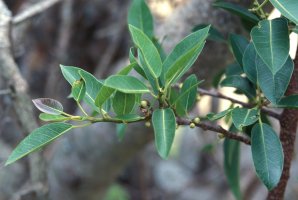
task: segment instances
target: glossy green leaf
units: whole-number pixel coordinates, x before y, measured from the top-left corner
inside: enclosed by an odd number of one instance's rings
[[[177,98],[182,94],[179,94],[179,93],[176,89],[172,87],[171,89],[170,87],[170,96],[169,100],[170,102],[171,108],[175,109],[176,114],[181,117],[185,116],[187,113],[182,104],[182,101],[179,99]]]
[[[144,56],[144,59],[151,74],[154,78],[158,78],[160,76],[162,69],[162,62],[159,53],[157,49],[151,40],[139,29],[131,25],[129,25],[129,29],[133,40],[135,45],[139,48]]]
[[[152,38],[153,36],[153,18],[152,16],[149,8],[144,0],[133,0],[128,13],[128,24],[130,24],[138,28],[144,32],[149,38]]]
[[[168,56],[164,62],[163,65],[163,74],[165,74],[165,81],[168,85],[174,83],[181,78],[181,76],[185,74],[193,64],[201,52],[203,48],[209,33],[210,26],[207,27],[199,30],[191,34],[185,38],[179,43],[177,44],[173,50]]]
[[[116,90],[120,91],[124,93],[146,93],[150,92],[146,86],[146,85],[136,78],[131,76],[119,75],[112,75],[105,80],[104,85],[107,87],[112,88]]]
[[[242,60],[244,52],[246,48],[249,43],[249,41],[244,37],[240,35],[232,34],[231,34],[229,38],[229,42],[232,50],[232,52],[238,63],[242,66],[243,66]]]
[[[168,157],[174,139],[176,127],[176,121],[174,113],[172,109],[168,108],[166,109],[158,109],[153,112],[152,118],[152,122],[154,130],[155,136],[155,144],[158,152],[160,156],[164,159]]]
[[[32,100],[32,101],[36,107],[37,108],[41,111],[48,114],[57,115],[61,115],[59,114],[63,113],[63,108],[62,104],[58,101],[53,99],[47,98],[39,98]]]
[[[75,81],[81,79],[81,77],[84,81],[86,86],[86,91],[84,99],[88,105],[90,105],[95,111],[99,112],[98,107],[95,106],[95,99],[99,91],[103,84],[91,74],[79,68],[70,66],[66,66],[60,65],[62,73],[65,78],[70,84],[71,85],[73,85]]]
[[[57,122],[58,121],[63,121],[70,120],[70,117],[68,117],[61,115],[55,115],[44,113],[40,113],[39,118],[40,119],[43,121],[47,121],[46,122],[50,121],[54,122],[53,121]]]
[[[257,84],[257,80],[256,57],[258,56],[255,50],[253,43],[250,43],[245,50],[242,61],[243,65],[243,69],[247,77],[252,83]]]
[[[280,108],[293,108],[297,109],[298,107],[298,95],[296,94],[297,95],[292,95],[281,98],[281,99],[276,106]]]
[[[197,89],[198,86],[200,82],[198,82],[197,77],[193,74],[189,76],[184,82],[179,95],[175,102],[180,101],[182,106],[185,111],[185,112],[191,109],[196,101]]]
[[[239,75],[243,74],[244,73],[242,67],[237,63],[231,63],[233,64],[229,64],[226,68],[225,70],[225,74],[228,78],[228,76]]]
[[[71,91],[72,96],[75,100],[79,102],[80,101],[84,98],[86,91],[86,86],[84,81],[82,80],[78,80],[74,82],[72,86],[72,93]]]
[[[293,62],[289,56],[288,59],[284,65],[282,67],[276,74],[272,74],[272,73],[266,64],[258,57],[257,58],[257,62],[256,60],[258,82],[262,91],[267,99],[276,105],[283,96],[288,86],[291,77],[293,72],[294,67]]]
[[[124,139],[125,133],[127,126],[127,124],[122,123],[120,124],[116,124],[116,133],[119,141],[122,141]]]
[[[20,143],[13,151],[4,165],[8,165],[33,152],[44,146],[60,136],[71,129],[72,129],[72,125],[67,123],[62,123],[58,122],[56,123],[48,124],[36,129],[25,138]]]
[[[278,136],[274,131],[271,126],[263,123],[259,123],[254,126],[252,130],[251,141],[251,147],[253,160],[256,172],[258,176],[268,189],[268,190],[272,190],[278,183],[282,174],[283,164],[284,159],[282,146]]]
[[[252,41],[258,54],[261,58],[267,65],[274,75],[281,69],[281,68],[289,57],[289,37],[287,21],[282,18],[278,18],[271,20],[264,20],[260,21],[258,26],[254,27],[251,32]]]
[[[95,105],[99,107],[100,108],[102,108],[104,104],[111,96],[115,91],[116,90],[106,86],[102,86],[97,95],[95,101]]]
[[[128,122],[132,122],[139,121],[145,118],[143,117],[142,117],[136,114],[127,114],[123,115],[119,115],[114,117],[114,119],[123,121],[124,123]]]
[[[248,98],[252,99],[255,97],[256,93],[255,89],[251,83],[246,78],[236,75],[232,76],[230,76],[225,79],[221,82],[221,86],[226,87],[232,87],[236,88],[245,94]]]
[[[129,58],[131,64],[135,63],[137,63],[133,66],[135,71],[139,74],[146,79],[147,79],[147,78],[143,69],[140,67],[138,62],[136,58],[135,57],[134,52],[135,48],[130,48],[129,57]]]
[[[270,0],[270,1],[273,5],[276,8],[280,11],[282,15],[286,17],[292,21],[296,24],[298,24],[298,11],[297,13],[298,7],[298,1],[296,0]]]
[[[114,96],[113,99],[112,105],[115,113],[118,115],[124,115],[129,113],[133,110],[135,103],[135,95],[133,94],[128,94],[117,91]]]
[[[240,169],[239,171],[240,165],[240,142],[226,138],[224,142],[223,149],[224,147],[224,165],[225,175],[226,175],[229,186],[234,195],[237,200],[241,200],[242,199],[241,195],[240,184]]]
[[[208,35],[207,39],[219,42],[225,42],[225,38],[224,37],[217,29],[212,26],[211,25],[209,32],[209,37]],[[196,25],[192,30],[192,32],[194,32],[201,29],[205,28],[209,26],[208,24],[198,24],[200,25]]]
[[[241,108],[238,107],[238,108],[233,109],[232,114],[232,119],[233,123],[238,130],[242,131],[242,128],[246,126],[248,126],[256,122],[259,118],[258,114],[258,110],[257,109],[253,109]]]
[[[259,20],[259,18],[255,15],[249,11],[245,8],[238,5],[222,1],[215,1],[217,2],[213,3],[213,6],[221,8],[226,10],[238,16],[242,19],[250,22],[254,24],[257,24]]]
[[[120,75],[125,75],[129,74],[129,73],[133,68],[134,70],[135,65],[136,65],[138,64],[134,62],[130,64],[121,69],[117,74]]]
[[[227,109],[223,111],[218,113],[210,113],[206,115],[208,116],[205,116],[209,119],[207,120],[214,121],[215,121],[224,117],[229,114],[232,110],[233,109]]]
[[[152,40],[153,40],[153,42],[157,49],[161,58],[162,62],[164,61],[167,56],[167,55],[163,47],[162,46],[161,41],[160,43],[158,39],[154,37]]]

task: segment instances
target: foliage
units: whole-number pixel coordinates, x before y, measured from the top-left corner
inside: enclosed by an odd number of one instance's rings
[[[167,56],[158,41],[154,36],[153,18],[149,9],[144,0],[133,0],[128,17],[128,26],[134,45],[130,50],[129,58],[130,64],[104,80],[99,80],[91,74],[79,68],[61,65],[62,74],[72,87],[71,95],[84,115],[76,116],[64,112],[61,103],[55,100],[47,98],[36,99],[32,101],[41,112],[40,119],[49,122],[55,122],[43,126],[35,130],[18,145],[7,160],[6,165],[10,164],[51,142],[71,129],[78,128],[101,122],[116,122],[119,140],[123,140],[126,124],[141,121],[145,121],[148,126],[151,120],[155,134],[155,142],[157,151],[162,158],[168,158],[174,138],[177,125],[188,125],[192,128],[196,126],[208,129],[204,121],[214,121],[224,117],[230,125],[233,137],[226,135],[227,130],[212,128],[227,137],[224,143],[224,151],[225,155],[224,164],[228,182],[236,198],[241,199],[241,193],[239,183],[240,142],[232,140],[244,136],[234,132],[242,132],[247,133],[251,143],[251,148],[256,174],[268,189],[272,190],[278,183],[282,172],[284,156],[281,143],[273,128],[262,121],[267,113],[263,112],[264,107],[298,108],[298,95],[284,96],[293,72],[293,62],[289,55],[289,29],[298,24],[298,0],[270,0],[274,7],[280,10],[284,17],[271,20],[266,19],[267,16],[259,5],[249,10],[240,6],[222,1],[217,1],[214,6],[224,9],[240,17],[243,21],[244,26],[250,31],[250,38],[241,35],[231,34],[227,42],[219,31],[209,25],[204,24],[196,26],[190,34],[180,41]],[[184,79],[184,75],[187,73],[199,56],[205,44],[207,38],[227,44],[235,57],[235,62],[227,67],[219,86],[236,88],[235,92],[246,96],[249,102],[237,104],[244,107],[232,106],[228,109],[219,113],[211,113],[200,118],[189,119],[188,113],[196,103],[200,81],[193,74]],[[80,105],[81,101],[86,102],[96,114],[89,115]],[[153,100],[149,102],[144,98],[144,94],[151,95]],[[128,75],[131,71],[135,71],[139,76]],[[176,86],[178,81],[182,83],[181,87]],[[218,83],[219,77],[216,77]]]

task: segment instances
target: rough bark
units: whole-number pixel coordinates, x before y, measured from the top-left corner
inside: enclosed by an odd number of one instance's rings
[[[280,135],[280,139],[282,144],[284,155],[284,162],[283,171],[279,183],[276,188],[269,192],[267,199],[270,200],[279,200],[283,199],[286,189],[287,184],[290,177],[290,171],[292,159],[293,159],[295,144],[298,120],[298,110],[289,109],[285,109],[282,113],[280,123],[281,128]],[[293,74],[287,90],[286,95],[298,94],[298,58],[297,54],[294,63],[295,65]]]

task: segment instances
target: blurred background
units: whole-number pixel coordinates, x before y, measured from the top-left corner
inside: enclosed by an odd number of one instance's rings
[[[97,124],[70,132],[57,140],[40,153],[43,161],[33,164],[27,157],[8,167],[0,167],[0,200],[21,199],[33,200],[41,190],[49,194],[51,200],[197,200],[234,199],[224,174],[223,159],[223,139],[218,138],[217,134],[207,132],[197,128],[179,127],[169,160],[162,160],[155,150],[153,140],[153,131],[142,123],[128,125],[124,139],[121,143],[117,138],[114,124]],[[128,32],[126,19],[130,0],[54,0],[51,6],[40,13],[19,23],[12,24],[11,34],[12,40],[12,55],[23,77],[28,83],[27,95],[31,98],[49,97],[61,102],[67,112],[74,113],[78,112],[74,101],[67,98],[70,92],[69,84],[64,80],[58,64],[80,67],[92,73],[98,78],[103,79],[128,63],[128,53],[132,43]],[[227,38],[230,33],[248,33],[243,29],[240,21],[226,12],[212,7],[213,0],[148,0],[147,2],[154,16],[155,24],[155,34],[168,53],[178,41],[190,33],[197,24],[212,24]],[[0,162],[4,162],[12,150],[27,133],[19,119],[19,115],[13,104],[13,96],[4,93],[0,95]],[[212,89],[212,78],[234,61],[226,43],[207,41],[205,48],[190,73],[195,73],[199,79],[204,79],[203,88]],[[255,175],[249,146],[241,144],[241,188],[244,199],[264,199],[267,194],[266,188],[260,183]],[[221,111],[230,106],[227,102],[202,97],[199,104],[192,112],[192,116]],[[37,4],[52,1],[50,0],[4,0],[14,16]],[[298,192],[298,164],[295,158],[290,183],[287,190],[286,199],[296,199]],[[44,174],[45,184],[32,185],[32,173],[37,171]],[[0,71],[0,91],[6,91],[12,84],[3,79]],[[41,124],[37,109],[33,109],[35,118],[27,119]],[[245,6],[250,6],[251,0],[235,1]],[[225,89],[224,93],[229,95],[233,92]]]

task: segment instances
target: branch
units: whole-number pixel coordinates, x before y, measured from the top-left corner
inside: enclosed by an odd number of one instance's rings
[[[200,122],[195,124],[196,126],[202,128],[203,130],[207,130],[222,134],[227,138],[239,141],[244,143],[248,145],[251,145],[250,139],[249,139],[246,137],[238,135],[237,134],[232,132],[225,129],[220,126],[216,125],[217,126],[211,125],[209,124],[204,122]],[[191,121],[186,119],[180,119],[182,118],[178,119],[177,120],[178,125],[188,125],[192,122]]]
[[[210,91],[200,88],[198,88],[198,90],[199,94],[204,95],[210,96],[214,97],[231,101],[233,103],[235,103],[241,105],[246,108],[252,108],[256,106],[256,104],[252,104],[243,102],[227,96],[217,91]],[[282,116],[278,113],[270,109],[262,107],[261,110],[262,111],[270,116],[275,118],[279,120],[281,117]]]
[[[30,6],[30,7],[19,14],[12,18],[12,22],[15,26],[16,25],[34,16],[43,12],[49,8],[62,1],[63,0],[48,0],[46,1],[42,1],[39,3],[34,4],[36,5]]]

